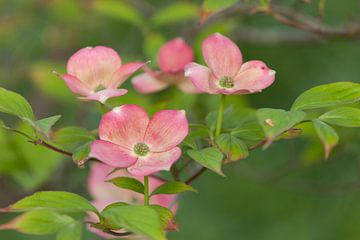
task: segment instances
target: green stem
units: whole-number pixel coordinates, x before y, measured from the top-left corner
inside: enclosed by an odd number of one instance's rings
[[[147,206],[149,205],[149,189],[148,176],[144,176],[144,205]]]
[[[223,116],[224,109],[225,107],[226,95],[222,94],[221,97],[218,113],[216,127],[215,133],[215,137],[218,137],[220,135],[221,131]]]

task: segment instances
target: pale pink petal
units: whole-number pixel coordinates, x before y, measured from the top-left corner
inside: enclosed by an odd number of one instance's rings
[[[218,33],[216,33],[204,39],[202,46],[202,50],[205,61],[211,70],[217,78],[221,78],[225,76],[234,76],[239,70],[242,63],[242,55],[237,45],[228,38]]]
[[[82,48],[70,57],[67,64],[67,72],[72,75],[76,77],[90,88],[94,90],[98,86],[108,82],[111,78],[113,74],[121,65],[121,59],[117,52],[110,48],[102,46],[98,46],[93,48],[91,47]]]
[[[188,122],[184,110],[163,110],[156,113],[151,119],[145,135],[144,141],[149,147],[151,152],[161,152],[166,151],[173,148],[182,142],[187,135],[189,130]]]
[[[99,135],[100,139],[112,142],[117,144],[130,150],[132,150],[134,145],[144,140],[145,132],[149,122],[149,118],[147,114],[144,109],[136,105],[132,105],[123,105],[119,107],[115,108],[104,115],[100,123],[99,128]]]
[[[106,83],[105,87],[116,88],[119,86],[126,80],[134,73],[145,65],[147,63],[137,62],[131,62],[133,63],[128,63],[124,65],[123,65],[119,68],[116,71],[113,75],[110,82]]]
[[[190,63],[185,66],[185,77],[188,77],[196,88],[201,92],[210,93],[210,94],[214,94],[216,93],[212,87],[211,89],[209,84],[211,76],[211,72],[210,69],[202,65],[195,63]]]
[[[124,95],[129,91],[125,89],[105,89],[100,91],[99,91],[92,94],[86,97],[79,97],[79,99],[86,101],[97,101],[103,104],[110,98],[117,97]]]
[[[149,154],[144,157],[139,157],[138,161],[135,164],[128,168],[128,170],[132,175],[141,177],[142,176],[147,176],[161,170],[169,170],[172,164],[178,160],[181,155],[181,149],[177,147],[170,149],[169,151],[157,153],[150,152]]]
[[[160,91],[164,89],[168,86],[168,83],[161,81],[160,81],[153,76],[152,76],[148,73],[144,73],[139,75],[138,75],[132,79],[132,83],[134,87],[138,92],[146,94],[155,92]]]
[[[128,167],[135,163],[137,159],[137,157],[131,154],[133,152],[116,144],[107,141],[101,140],[96,140],[94,141],[93,141],[90,147],[91,151],[90,152],[90,157],[91,157],[95,158],[108,165],[113,167],[120,168]]]
[[[266,64],[261,61],[253,60],[255,61],[250,61],[243,64],[239,72],[234,80],[234,88],[241,94],[245,90],[250,93],[255,92],[259,92],[273,83],[275,79],[275,72],[267,67]]]
[[[73,93],[85,96],[90,95],[92,92],[93,91],[89,88],[77,78],[76,77],[69,74],[65,74],[63,75],[59,75],[64,81],[68,87]],[[58,75],[57,72],[56,74]]]
[[[191,47],[181,38],[175,38],[162,46],[159,51],[158,56],[158,60],[159,66],[162,71],[166,73],[174,73],[179,72],[183,70],[186,64],[192,62],[194,59],[194,55]]]
[[[187,78],[183,78],[183,79],[177,82],[176,84],[177,86],[182,92],[191,94],[200,93],[202,92],[196,87],[194,85],[191,81],[191,80]]]

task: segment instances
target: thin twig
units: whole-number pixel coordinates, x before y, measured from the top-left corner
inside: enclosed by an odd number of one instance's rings
[[[48,143],[41,139],[37,139],[39,140],[32,140],[28,142],[35,144],[36,145],[40,145],[47,148],[64,155],[68,156],[72,156],[72,153],[58,148]]]
[[[185,183],[188,184],[190,184],[196,179],[204,173],[207,169],[208,168],[203,167],[193,175],[187,180],[186,181]]]

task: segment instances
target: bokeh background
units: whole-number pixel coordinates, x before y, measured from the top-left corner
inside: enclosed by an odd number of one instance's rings
[[[360,40],[355,37],[336,37],[316,35],[281,24],[266,14],[248,14],[233,7],[212,17],[203,25],[199,25],[199,14],[202,1],[133,0],[129,1],[108,0],[1,0],[0,5],[0,85],[23,95],[28,99],[39,118],[60,114],[62,118],[56,125],[57,129],[67,126],[78,125],[95,130],[100,118],[98,104],[79,102],[60,79],[51,74],[52,69],[64,73],[67,58],[78,49],[87,46],[104,45],[116,49],[121,55],[125,62],[133,60],[152,60],[151,66],[156,67],[156,52],[163,42],[178,36],[184,37],[195,49],[197,61],[202,61],[200,46],[202,39],[212,32],[220,32],[230,37],[240,46],[245,60],[261,59],[277,72],[276,82],[261,94],[231,97],[228,103],[240,107],[267,107],[288,109],[293,101],[301,92],[315,85],[340,81],[360,82]],[[327,161],[323,160],[322,146],[311,128],[305,128],[303,136],[298,139],[278,142],[265,151],[257,149],[246,159],[224,168],[226,178],[208,172],[194,184],[200,193],[185,193],[180,198],[180,207],[177,215],[180,231],[168,234],[170,239],[197,239],[216,240],[220,239],[283,240],[321,240],[360,239],[360,132],[356,129],[339,129],[340,143]],[[41,147],[32,145],[19,136],[0,130],[0,206],[4,207],[20,198],[39,190],[66,190],[87,196],[86,181],[88,166],[83,169],[77,168],[71,160]],[[147,108],[150,113],[163,108],[185,108],[193,122],[202,122],[207,112],[217,109],[218,96],[186,95],[175,89],[169,89],[160,93],[147,96],[136,94],[129,81],[124,86],[130,90],[126,96],[114,100],[112,104],[135,103]],[[347,22],[360,20],[360,4],[358,0],[325,0],[323,22],[332,26],[344,26]],[[317,19],[319,1],[290,0],[286,1],[274,1],[276,5],[294,8],[306,15]],[[55,238],[23,235],[12,231],[0,231],[0,239],[22,240]],[[101,239],[86,231],[83,240]],[[0,213],[0,224],[14,216]],[[1,115],[12,126],[18,125],[14,119]],[[257,1],[244,1],[248,4],[257,4]]]

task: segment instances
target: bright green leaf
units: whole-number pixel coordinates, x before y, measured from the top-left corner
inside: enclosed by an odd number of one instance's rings
[[[25,121],[31,122],[35,120],[35,116],[34,115],[31,107],[27,100],[19,94],[5,89],[6,88],[0,88],[0,112],[3,112],[9,114],[14,115]]]
[[[237,127],[231,131],[231,135],[244,140],[252,141],[256,141],[264,139],[264,133],[256,118],[254,119],[250,119],[241,123],[238,127]]]
[[[325,159],[327,159],[328,158],[331,151],[337,144],[339,139],[337,132],[330,126],[323,122],[317,119],[313,119],[313,125],[319,137],[323,143],[324,147]]]
[[[327,123],[345,127],[360,127],[360,109],[349,107],[340,107],[342,108],[335,109],[328,112],[320,116],[319,119]]]
[[[75,221],[71,217],[51,211],[41,210],[43,211],[36,211],[28,212],[23,214],[6,224],[0,226],[0,230],[7,229],[12,229],[26,234],[39,235],[48,235],[53,234],[57,232],[62,228],[68,225],[73,223]]]
[[[61,118],[61,115],[56,115],[54,116],[50,116],[52,117],[45,118],[38,120],[35,122],[35,126],[42,132],[46,134],[48,134],[53,125]]]
[[[90,152],[90,148],[91,142],[88,142],[86,143],[75,149],[75,150],[72,155],[72,158],[75,163],[79,166],[85,165],[84,164],[89,157]]]
[[[217,136],[216,142],[219,147],[227,156],[227,160],[231,161],[235,161],[240,160],[246,158],[249,154],[247,146],[244,142],[237,138],[229,134],[221,134],[218,138]]]
[[[133,24],[133,25],[141,27],[144,21],[142,16],[137,9],[136,9],[130,5],[125,1],[121,0],[97,0],[93,2],[93,7],[95,11],[105,16],[111,17],[119,20]]]
[[[304,110],[321,108],[342,105],[356,102],[360,100],[360,84],[351,82],[337,82],[335,83],[327,84],[314,87],[306,91],[299,96],[295,101],[292,106],[291,110]]]
[[[123,228],[127,229],[127,230],[136,234],[145,236],[153,240],[165,240],[166,238],[164,234],[162,226],[159,215],[156,211],[149,206],[131,205],[126,206],[120,206],[109,208],[103,211],[102,215],[104,218],[114,229]]]
[[[167,182],[156,188],[151,194],[151,195],[164,194],[176,194],[181,193],[187,191],[198,192],[192,187],[182,182],[174,181],[176,182]]]
[[[126,177],[118,177],[107,181],[113,183],[115,186],[126,189],[132,190],[139,193],[144,194],[144,185],[138,180],[134,178]]]
[[[213,147],[209,147],[201,150],[188,150],[187,152],[190,157],[197,162],[203,166],[223,176],[225,176],[224,175],[221,169],[222,167],[223,154],[218,149]]]
[[[59,231],[56,237],[56,240],[81,240],[82,236],[82,228],[83,226],[81,222],[79,221],[77,221],[65,227]]]
[[[198,6],[190,2],[176,2],[157,11],[151,20],[151,23],[158,26],[171,24],[188,20],[193,18],[197,16],[199,11],[199,10]]]
[[[157,212],[159,215],[160,219],[163,229],[176,229],[176,224],[174,220],[174,215],[170,209],[169,211],[169,209],[159,205],[151,205],[150,207],[157,211]]]
[[[262,127],[268,141],[270,143],[278,136],[284,132],[290,129],[295,125],[301,122],[306,117],[306,113],[302,111],[287,111],[280,109],[265,108],[257,110],[257,115],[259,123]]]
[[[50,210],[66,212],[81,212],[90,211],[97,212],[96,208],[86,199],[76,194],[68,192],[58,191],[44,191],[40,192],[37,192],[16,202],[16,203],[5,209],[2,210],[7,211],[13,211],[18,212],[36,210]]]
[[[56,143],[63,147],[67,149],[72,150],[76,148],[85,143],[95,140],[94,136],[91,132],[84,128],[72,126],[70,127],[64,127],[53,133],[52,137],[55,142]]]

